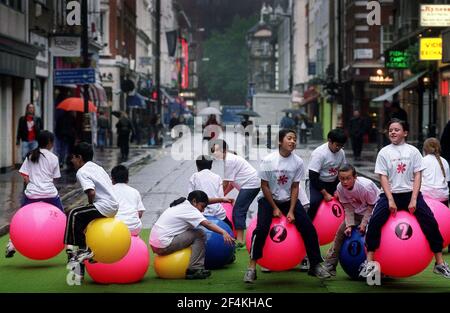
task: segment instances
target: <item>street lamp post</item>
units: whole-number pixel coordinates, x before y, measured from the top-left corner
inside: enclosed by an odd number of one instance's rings
[[[88,30],[88,0],[82,0],[81,5],[81,23],[82,31],[81,35],[82,55],[82,59],[83,67],[88,68],[90,65],[88,46],[89,45]],[[85,142],[92,143],[92,132],[90,123],[89,106],[89,85],[84,83],[83,88],[84,114],[83,115],[83,133],[82,137]]]

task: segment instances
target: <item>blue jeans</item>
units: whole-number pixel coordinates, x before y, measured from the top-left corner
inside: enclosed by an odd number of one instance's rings
[[[98,147],[100,148],[104,148],[106,145],[106,136],[107,130],[105,129],[99,128],[97,134],[97,139]]]
[[[246,229],[246,218],[249,207],[259,192],[260,188],[255,188],[253,189],[242,189],[240,190],[234,205],[233,212],[233,220],[236,230],[242,230]]]
[[[59,196],[57,196],[53,198],[49,198],[33,199],[28,198],[26,195],[23,195],[21,206],[24,206],[28,204],[39,202],[44,202],[52,205],[57,207],[59,209],[64,213],[65,213],[62,203]]]
[[[38,142],[35,140],[31,141],[22,141],[21,150],[22,161],[23,159],[24,161],[26,157],[29,152],[37,148],[38,146]]]
[[[57,153],[60,165],[64,164],[66,161],[67,157],[70,152],[69,150],[70,148],[70,144],[66,141],[62,139],[58,139],[57,137],[56,146],[56,153]]]

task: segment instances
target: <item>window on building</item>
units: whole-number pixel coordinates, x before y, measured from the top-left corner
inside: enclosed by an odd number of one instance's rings
[[[385,53],[383,52],[388,49],[391,46],[394,39],[394,29],[393,25],[382,25],[380,29],[381,33],[381,39],[382,37],[381,44],[381,53]]]
[[[23,4],[23,0],[1,0],[1,3],[16,10],[20,12],[23,12],[23,8],[24,8]]]

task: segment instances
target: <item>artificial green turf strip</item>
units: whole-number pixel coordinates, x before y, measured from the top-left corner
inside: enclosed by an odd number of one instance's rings
[[[323,282],[296,269],[285,272],[262,273],[258,271],[258,280],[253,284],[245,284],[242,280],[248,261],[248,254],[246,250],[237,251],[237,261],[223,269],[214,270],[211,277],[205,280],[166,280],[158,278],[153,269],[153,253],[151,257],[150,266],[143,280],[139,283],[122,285],[106,285],[96,284],[87,274],[84,283],[80,286],[67,286],[66,281],[67,271],[65,267],[67,259],[64,252],[52,259],[44,261],[32,261],[16,253],[13,258],[7,259],[0,255],[0,292],[57,292],[61,293],[72,292],[129,292],[133,293],[150,292],[179,293],[212,292],[216,293],[237,292],[241,293],[248,292],[278,293],[283,292],[322,293],[365,292],[450,292],[450,281],[432,273],[432,264],[423,272],[411,278],[383,280],[381,286],[368,286],[363,282],[350,280],[339,266],[337,272],[337,277]],[[0,240],[0,252],[4,251],[8,236],[2,236]],[[146,243],[148,240],[149,230],[144,230],[140,236]],[[444,254],[446,261],[450,263],[450,254]],[[323,256],[329,246],[325,246],[321,248]]]

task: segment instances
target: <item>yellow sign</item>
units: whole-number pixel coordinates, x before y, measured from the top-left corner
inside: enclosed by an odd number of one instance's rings
[[[442,58],[442,38],[420,38],[420,54],[419,59],[422,60],[441,60]]]

